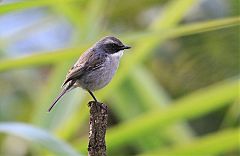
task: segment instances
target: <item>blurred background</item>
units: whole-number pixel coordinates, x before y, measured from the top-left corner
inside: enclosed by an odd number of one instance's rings
[[[87,104],[91,97],[81,89],[76,89],[66,95],[50,113],[46,113],[48,108],[55,97],[59,94],[61,85],[68,70],[83,52],[101,38],[107,35],[112,35],[118,37],[126,44],[133,47],[125,53],[120,64],[120,68],[110,84],[103,89],[95,93],[98,99],[109,106],[110,114],[106,138],[108,155],[177,155],[202,155],[235,156],[240,155],[239,113],[239,55],[240,31],[239,0],[97,0],[1,0],[0,5],[0,155],[13,156],[64,155],[87,155],[89,111]]]

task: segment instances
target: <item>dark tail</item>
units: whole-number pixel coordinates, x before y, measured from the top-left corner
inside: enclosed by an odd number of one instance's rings
[[[55,105],[56,105],[59,100],[67,91],[67,90],[65,87],[62,91],[54,101],[48,110],[49,113]]]

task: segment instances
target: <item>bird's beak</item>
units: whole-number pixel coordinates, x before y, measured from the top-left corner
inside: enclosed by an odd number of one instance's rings
[[[132,47],[128,46],[124,46],[123,49],[130,49]]]

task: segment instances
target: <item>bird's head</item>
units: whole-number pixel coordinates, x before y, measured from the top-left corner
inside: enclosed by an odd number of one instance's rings
[[[125,49],[130,49],[131,47],[125,45],[118,39],[114,37],[111,36],[107,36],[103,38],[96,44],[100,47],[98,48],[102,48],[106,53],[113,54]]]

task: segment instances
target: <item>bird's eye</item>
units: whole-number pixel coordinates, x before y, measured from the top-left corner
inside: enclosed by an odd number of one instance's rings
[[[119,46],[117,44],[113,43],[110,43],[106,45],[108,48],[113,49],[117,49]]]
[[[121,46],[119,44],[113,43],[106,43],[108,44],[104,44],[106,45],[104,46],[106,51],[109,53],[115,53],[119,51],[120,49],[121,51]]]
[[[110,43],[110,46],[114,47],[118,47],[118,45],[114,43]]]

